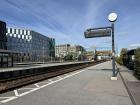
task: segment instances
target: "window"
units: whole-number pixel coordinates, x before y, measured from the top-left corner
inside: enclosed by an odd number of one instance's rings
[[[31,34],[29,30],[28,33],[29,36]]]
[[[24,39],[24,35],[22,35],[22,39]]]
[[[12,33],[10,33],[11,38],[12,37]]]
[[[14,29],[14,34],[16,34],[16,29]]]
[[[18,35],[18,38],[20,38],[20,35]]]
[[[24,35],[24,30],[22,30],[22,35]]]
[[[10,33],[12,33],[12,28],[10,28]]]
[[[14,37],[16,37],[16,34],[14,34]]]
[[[28,35],[28,30],[26,30],[26,35]]]
[[[26,35],[26,30],[22,30],[24,31],[24,35]]]

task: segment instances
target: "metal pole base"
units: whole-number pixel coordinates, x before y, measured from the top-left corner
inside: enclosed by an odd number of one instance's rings
[[[111,77],[111,80],[118,80],[118,78],[116,77]]]

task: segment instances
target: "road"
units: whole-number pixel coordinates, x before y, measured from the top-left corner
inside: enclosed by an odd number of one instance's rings
[[[16,90],[5,93],[0,95],[0,103],[3,105],[132,105],[132,103],[125,87],[119,75],[118,76],[118,80],[116,81],[111,81],[110,78],[112,74],[111,67],[111,62],[106,62],[101,64],[100,64],[90,67],[76,71],[63,75],[36,83]]]

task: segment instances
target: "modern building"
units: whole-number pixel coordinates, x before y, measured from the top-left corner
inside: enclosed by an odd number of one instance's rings
[[[6,50],[7,49],[6,45],[7,41],[6,36],[6,23],[2,21],[0,21],[0,49],[2,49]]]
[[[26,29],[12,28],[7,28],[7,34],[6,32],[7,42],[7,49],[13,51],[15,51],[21,54],[18,60],[18,61],[22,62],[24,61],[41,62],[46,62],[50,60],[51,58],[55,57],[55,42],[54,38],[50,38],[39,33],[31,30]]]
[[[13,56],[17,55],[18,54],[13,51],[7,50],[7,45],[6,30],[6,23],[1,21],[0,22],[0,68],[3,67],[12,67],[13,65]]]

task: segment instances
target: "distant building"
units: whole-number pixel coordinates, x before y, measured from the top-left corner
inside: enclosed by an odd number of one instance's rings
[[[55,48],[55,56],[58,57],[62,57],[66,56],[69,52],[70,46],[70,44],[64,44],[60,45],[56,45]]]
[[[7,28],[7,34],[6,32],[7,42],[7,49],[9,50],[18,52],[22,54],[21,57],[23,57],[19,60],[24,61],[39,61],[41,62],[45,60],[46,61],[48,61],[51,57],[55,57],[55,40],[52,38],[50,38],[39,33],[31,30],[15,28]]]
[[[102,50],[98,51],[96,49],[95,53],[96,57],[97,60],[101,60],[105,59],[106,60],[110,60],[112,53],[112,51],[110,50],[104,50],[100,51]]]
[[[94,51],[87,51],[86,54],[86,59],[90,61],[93,60],[94,60],[94,54],[95,56]]]
[[[70,46],[69,52],[72,53],[84,53],[86,51],[85,48],[79,45],[73,45],[75,46]]]
[[[64,44],[62,45],[56,45],[55,50],[55,56],[58,57],[63,58],[68,55],[72,55],[73,57],[73,59],[77,59],[79,55],[82,55],[87,51],[84,49],[85,48],[79,45],[76,45],[72,46],[69,44]]]

